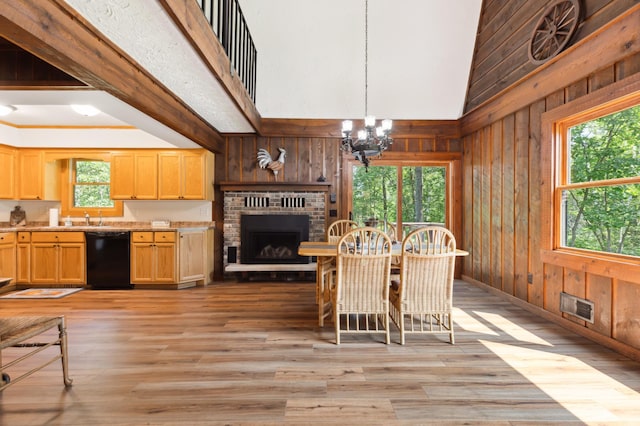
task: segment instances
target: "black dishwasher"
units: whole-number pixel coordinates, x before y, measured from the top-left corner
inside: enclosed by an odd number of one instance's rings
[[[98,232],[85,232],[86,242],[87,284],[93,289],[131,289],[133,286],[130,281],[130,261],[129,232],[113,231],[100,231]]]

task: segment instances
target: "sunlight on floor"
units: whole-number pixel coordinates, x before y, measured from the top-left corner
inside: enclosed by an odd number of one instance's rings
[[[640,405],[640,394],[634,390],[581,361],[573,357],[551,352],[546,348],[534,349],[482,340],[480,342],[549,396],[582,421],[591,423],[596,422],[621,421],[636,419]],[[558,371],[557,375],[549,375],[549,370]],[[609,405],[613,410],[606,409]]]
[[[459,327],[466,331],[487,335],[497,336],[499,334],[488,327],[461,309],[453,307],[453,318],[455,323],[455,327]]]
[[[521,342],[525,342],[542,345],[552,346],[550,343],[512,322],[501,315],[486,312],[474,311],[474,313],[493,325],[497,327],[516,340]]]

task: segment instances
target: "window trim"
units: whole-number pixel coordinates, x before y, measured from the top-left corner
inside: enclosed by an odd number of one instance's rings
[[[380,158],[374,158],[371,165],[379,166],[436,166],[445,168],[446,180],[445,195],[446,199],[445,226],[452,231],[461,246],[462,218],[462,157],[461,153],[453,152],[448,153],[440,152],[404,152],[398,153],[390,151],[385,151]],[[346,191],[342,191],[341,204],[341,218],[347,218],[349,213],[352,209],[352,195],[353,179],[352,166],[359,162],[350,153],[342,153],[342,174]],[[398,198],[399,211],[401,215],[401,200]],[[402,197],[399,192],[398,197]]]
[[[78,208],[73,206],[73,188],[71,164],[73,160],[103,161],[110,162],[110,156],[97,154],[95,155],[86,155],[82,154],[71,158],[66,158],[62,160],[61,175],[61,216],[82,217],[87,213],[92,217],[97,217],[100,215],[103,217],[119,217],[123,216],[123,202],[119,200],[114,200],[114,206],[110,208],[103,207],[97,208]]]
[[[625,265],[633,264],[640,265],[640,259],[634,256],[560,246],[562,219],[561,215],[562,189],[576,188],[575,184],[570,186],[565,185],[567,171],[562,161],[566,156],[566,143],[567,129],[572,126],[640,104],[640,72],[627,78],[586,95],[542,114],[542,150],[541,154],[542,184],[540,204],[542,230],[541,247],[543,260],[556,264],[559,259],[573,256],[581,258],[585,257],[623,263]],[[616,183],[640,183],[640,177],[616,179]],[[602,186],[597,182],[582,182],[579,186]]]

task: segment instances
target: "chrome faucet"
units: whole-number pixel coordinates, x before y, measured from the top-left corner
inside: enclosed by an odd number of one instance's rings
[[[99,227],[103,226],[103,219],[101,210],[98,211],[99,216],[99,220],[98,225]]]
[[[85,213],[85,223],[88,227],[90,224],[90,217],[89,212],[88,214],[85,210],[84,215]]]

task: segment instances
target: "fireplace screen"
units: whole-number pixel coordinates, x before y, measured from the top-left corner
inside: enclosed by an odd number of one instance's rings
[[[241,262],[248,264],[271,263],[309,263],[309,257],[297,256],[297,250],[301,241],[309,239],[309,215],[241,215]]]

